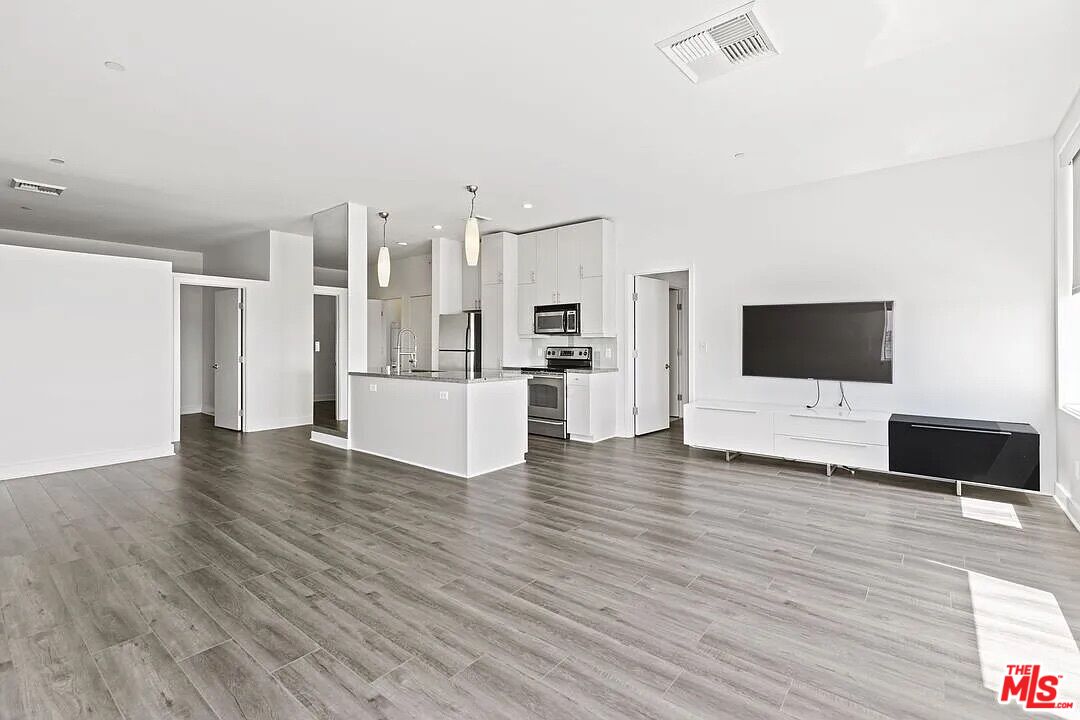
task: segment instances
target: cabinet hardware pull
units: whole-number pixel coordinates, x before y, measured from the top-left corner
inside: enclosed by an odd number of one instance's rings
[[[815,442],[852,447],[865,448],[869,446],[865,444],[819,438],[802,437],[796,436],[786,436],[791,439],[806,442]]]
[[[807,414],[793,413],[789,417],[794,417],[819,420],[836,421],[859,423],[865,424],[867,421],[863,419],[850,418],[834,417],[811,415]]]
[[[920,429],[937,430],[983,434],[1011,436],[1012,432],[953,427],[951,426],[935,426],[920,424],[913,424],[909,427]]]

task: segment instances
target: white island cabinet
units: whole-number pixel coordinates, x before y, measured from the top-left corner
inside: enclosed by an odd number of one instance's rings
[[[350,449],[457,476],[469,478],[524,462],[527,448],[527,375],[495,371],[468,373],[453,371],[418,371],[404,374],[350,373],[350,394],[349,445]]]

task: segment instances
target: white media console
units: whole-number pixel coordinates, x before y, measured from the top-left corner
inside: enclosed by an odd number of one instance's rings
[[[825,464],[827,474],[831,475],[835,467],[881,471],[889,471],[889,451],[888,446],[890,413],[831,407],[809,408],[737,401],[707,400],[692,403],[685,406],[684,443],[696,447],[724,451],[729,454],[742,453],[779,457],[785,459]]]

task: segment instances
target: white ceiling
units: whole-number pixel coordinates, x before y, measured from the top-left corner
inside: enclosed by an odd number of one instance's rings
[[[262,228],[310,231],[310,214],[348,200],[391,211],[390,239],[411,242],[391,252],[422,251],[431,235],[459,236],[468,205],[467,182],[480,185],[478,212],[495,218],[488,228],[520,230],[590,217],[635,218],[701,208],[723,197],[1050,136],[1080,83],[1080,2],[1065,0],[760,0],[756,9],[783,55],[694,87],[655,49],[654,43],[738,5],[738,0],[671,0],[653,3],[477,0],[420,3],[323,0],[283,3],[248,0],[175,2],[55,0],[4,3],[0,11],[0,177],[17,176],[70,186],[59,201],[0,188],[0,227],[196,250]],[[371,213],[371,243],[379,244],[379,220]],[[104,69],[106,59],[128,66],[123,74]],[[62,167],[47,162],[57,154],[68,160]]]

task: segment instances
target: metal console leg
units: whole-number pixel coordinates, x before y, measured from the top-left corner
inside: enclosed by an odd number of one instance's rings
[[[727,462],[731,462],[742,453],[738,453],[740,452],[725,451],[725,457]]]

